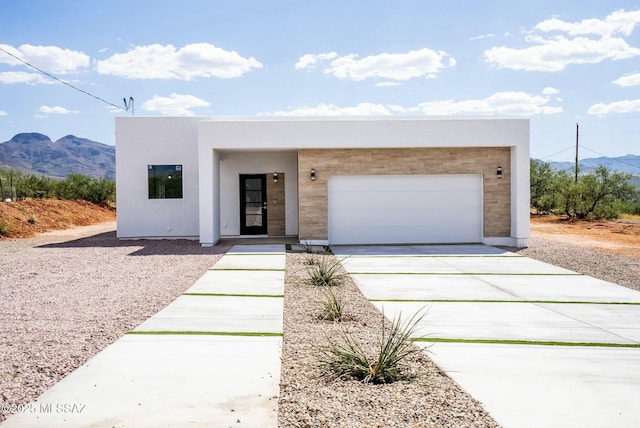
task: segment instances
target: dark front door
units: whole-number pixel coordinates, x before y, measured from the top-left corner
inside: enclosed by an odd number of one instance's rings
[[[256,235],[267,234],[267,206],[266,183],[266,174],[256,174],[248,175],[240,174],[240,233],[243,235]]]

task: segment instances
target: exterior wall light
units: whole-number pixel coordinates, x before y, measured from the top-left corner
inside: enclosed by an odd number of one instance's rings
[[[278,182],[278,174],[279,173],[275,172],[273,174],[273,182],[276,183]]]
[[[316,178],[316,174],[315,169],[312,168],[310,172],[310,179],[311,181],[315,181]]]
[[[503,175],[502,172],[502,168],[503,167],[499,166],[497,168],[497,178],[500,179],[501,179]]]

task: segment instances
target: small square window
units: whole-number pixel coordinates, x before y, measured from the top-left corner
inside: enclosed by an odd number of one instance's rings
[[[183,198],[182,174],[182,165],[148,165],[148,189],[149,199],[179,199]]]

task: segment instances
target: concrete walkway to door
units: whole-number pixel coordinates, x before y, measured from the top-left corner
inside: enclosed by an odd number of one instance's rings
[[[427,349],[433,361],[468,392],[481,402],[498,423],[506,427],[640,427],[640,292],[632,290],[488,246],[476,245],[449,245],[445,246],[348,246],[332,248],[366,297],[390,319],[399,313],[405,319],[422,310],[428,312],[421,322],[417,344]]]
[[[229,251],[190,288],[173,302],[91,359],[1,424],[2,428],[95,427],[154,427],[276,427],[282,340],[285,245],[236,245]]]

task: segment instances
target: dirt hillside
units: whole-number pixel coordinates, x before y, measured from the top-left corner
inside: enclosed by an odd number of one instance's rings
[[[95,204],[80,200],[74,201],[50,199],[31,200],[8,202],[0,202],[0,239],[29,237],[39,233],[112,221],[116,219],[116,211],[113,207]]]

